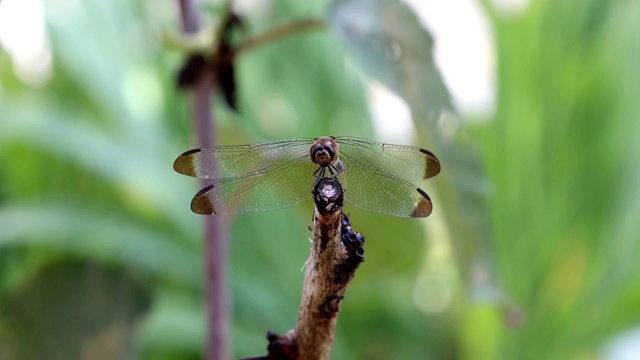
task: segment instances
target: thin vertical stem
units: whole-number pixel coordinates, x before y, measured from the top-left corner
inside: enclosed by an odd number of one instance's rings
[[[205,292],[207,308],[207,333],[204,358],[208,360],[224,360],[228,358],[228,326],[227,269],[227,243],[228,238],[224,222],[219,218],[209,215],[205,220],[204,236],[205,262]],[[215,146],[216,140],[213,113],[212,95],[217,82],[212,71],[203,71],[201,76],[197,81],[193,89],[192,98],[192,116],[197,138],[197,147],[208,147]],[[200,28],[196,4],[193,0],[179,0],[181,17],[185,33],[196,33]],[[201,185],[206,186],[210,184],[204,179]]]

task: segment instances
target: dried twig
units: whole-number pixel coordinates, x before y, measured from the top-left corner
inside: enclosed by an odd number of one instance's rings
[[[296,327],[281,337],[271,332],[268,333],[269,345],[267,359],[328,359],[334,339],[335,329],[340,308],[348,284],[353,277],[358,266],[363,260],[363,252],[364,236],[351,230],[349,217],[341,212],[344,193],[340,183],[335,178],[324,178],[317,183],[313,191],[316,208],[314,215],[313,244],[306,266],[306,270],[298,319]]]

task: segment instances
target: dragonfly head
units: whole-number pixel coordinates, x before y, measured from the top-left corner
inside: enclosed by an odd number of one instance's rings
[[[337,158],[338,152],[338,145],[334,137],[330,136],[320,137],[315,139],[315,143],[310,149],[310,155],[312,162],[318,164],[319,166],[324,168],[329,166],[333,160]]]

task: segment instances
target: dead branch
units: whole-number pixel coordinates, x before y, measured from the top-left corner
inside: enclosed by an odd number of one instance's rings
[[[329,359],[334,337],[335,329],[342,301],[348,284],[353,277],[357,268],[363,260],[363,251],[364,237],[351,229],[349,217],[342,212],[344,192],[338,180],[333,178],[324,178],[318,181],[313,191],[316,208],[314,215],[313,243],[310,255],[307,261],[298,320],[294,328],[281,337],[270,331],[267,337],[269,341],[268,354],[264,359]]]

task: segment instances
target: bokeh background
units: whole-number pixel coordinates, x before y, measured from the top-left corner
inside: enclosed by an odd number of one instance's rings
[[[216,94],[214,111],[219,144],[241,144],[280,138],[353,135],[433,149],[443,163],[442,175],[419,185],[432,195],[436,210],[427,220],[397,219],[348,207],[354,228],[367,236],[365,260],[348,290],[339,321],[333,353],[334,359],[640,359],[640,2],[633,0],[549,1],[407,1],[408,7],[377,18],[330,7],[330,1],[236,1],[245,24],[237,36],[244,39],[275,25],[309,17],[329,19],[330,27],[287,37],[244,53],[237,64],[239,112],[233,112]],[[174,1],[1,0],[0,5],[0,359],[199,359],[204,345],[202,218],[189,212],[189,201],[198,189],[197,181],[174,173],[171,164],[178,154],[195,146],[187,92],[177,91],[174,78],[185,56],[169,38],[181,31],[178,8]],[[266,353],[266,330],[283,333],[295,325],[308,246],[311,203],[290,208],[225,218],[230,230],[230,333],[233,358]],[[339,30],[352,25],[356,29],[397,29],[404,42],[387,42],[379,58]],[[214,1],[201,3],[202,20],[213,27],[222,5]],[[431,62],[430,38],[424,28],[435,38],[435,68]],[[451,107],[442,89],[436,67],[451,95]]]

